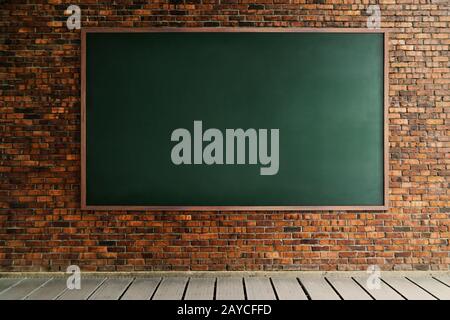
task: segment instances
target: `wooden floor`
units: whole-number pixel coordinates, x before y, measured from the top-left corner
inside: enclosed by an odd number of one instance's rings
[[[245,276],[194,277],[182,276],[136,278],[128,277],[82,278],[80,290],[67,290],[65,278],[0,278],[0,300],[17,300],[21,299],[40,300],[143,300],[274,300],[373,300],[450,300],[450,275],[390,276],[383,277],[379,289],[369,289],[366,276],[319,276],[303,275],[298,277],[290,276]]]

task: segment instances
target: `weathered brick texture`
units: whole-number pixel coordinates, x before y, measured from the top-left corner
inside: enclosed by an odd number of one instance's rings
[[[80,265],[83,270],[113,271],[164,270],[347,270],[365,269],[369,264],[377,264],[384,270],[448,270],[450,265],[450,189],[450,65],[450,0],[266,0],[255,2],[244,0],[196,0],[122,1],[1,0],[0,8],[0,271],[63,271],[70,264]],[[80,30],[67,30],[65,11],[69,4],[79,4],[82,10],[82,26],[125,27],[169,26],[178,27],[262,26],[273,27],[366,27],[366,7],[379,2],[381,9],[383,28],[392,28],[390,44],[390,106],[389,110],[390,150],[390,197],[392,208],[387,212],[305,212],[168,212],[80,212]]]

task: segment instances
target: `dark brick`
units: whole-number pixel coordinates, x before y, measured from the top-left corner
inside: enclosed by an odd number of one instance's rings
[[[301,231],[301,227],[297,227],[289,226],[290,227],[285,227],[283,228],[284,232],[299,232]]]

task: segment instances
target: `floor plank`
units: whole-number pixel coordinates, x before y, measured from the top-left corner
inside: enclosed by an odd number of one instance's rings
[[[81,289],[66,290],[61,296],[56,299],[60,300],[84,300],[88,299],[91,294],[106,280],[103,278],[82,278],[81,281]]]
[[[372,288],[368,286],[367,281],[368,277],[360,276],[358,277],[354,277],[355,280],[368,291],[371,296],[376,300],[404,300],[404,298],[394,290],[390,287],[380,280],[380,287],[378,288]]]
[[[24,278],[0,278],[0,294],[7,290],[13,286],[24,280]]]
[[[248,277],[244,278],[246,293],[247,291],[247,300],[275,300],[276,297],[271,284],[269,278],[263,277]]]
[[[161,280],[161,278],[137,278],[131,285],[121,298],[121,300],[149,300],[152,296],[159,283]]]
[[[216,300],[245,300],[244,290],[243,283],[243,279],[236,277],[222,277],[217,279],[216,292]]]
[[[327,277],[328,280],[335,289],[341,295],[342,299],[347,300],[373,300],[371,296],[364,291],[352,278],[342,277]]]
[[[185,289],[188,278],[186,277],[170,277],[168,278],[164,278],[158,288],[152,300],[181,300]]]
[[[450,276],[446,274],[440,274],[432,276],[421,274],[413,274],[405,276],[390,275],[382,278],[380,289],[369,289],[366,276],[360,275],[352,277],[348,276],[331,275],[326,278],[314,275],[301,275],[298,282],[295,277],[276,276],[271,279],[262,276],[242,278],[238,276],[230,277],[225,276],[217,278],[217,283],[214,277],[205,278],[193,277],[188,281],[188,277],[146,278],[139,278],[135,279],[114,277],[106,279],[102,278],[82,278],[80,290],[67,290],[65,278],[0,278],[0,300],[16,300],[20,299],[39,300],[67,299],[74,300],[94,299],[107,300],[121,299],[126,300],[147,300],[152,298],[156,300],[179,300],[183,298],[187,300],[209,300],[214,299],[214,289],[217,300],[245,300],[245,291],[249,300],[279,299],[284,300],[306,300],[310,298],[314,300],[337,300],[341,297],[345,300],[375,299],[380,300],[400,300],[404,299],[415,300],[450,300]]]
[[[51,279],[47,278],[26,278],[15,286],[11,287],[3,292],[0,296],[0,300],[18,300],[25,299],[28,295]]]
[[[297,279],[297,278],[290,277],[288,278],[272,278],[272,282],[275,288],[277,295],[280,300],[308,300],[308,299]]]
[[[106,280],[89,298],[89,300],[118,300],[133,280],[132,278],[112,278]]]
[[[419,287],[403,277],[382,277],[382,280],[386,282],[408,300],[435,300],[435,298]]]
[[[450,300],[450,287],[449,287],[434,279],[430,277],[420,277],[414,276],[416,277],[408,277],[408,279],[427,291],[436,297],[441,300]]]
[[[313,276],[303,276],[299,278],[299,279],[305,288],[312,300],[340,300],[340,298],[329,284],[325,280],[323,277]]]
[[[51,300],[55,299],[64,292],[67,288],[67,279],[63,279],[59,278],[60,279],[53,279],[46,283],[44,285],[27,297],[27,300]]]
[[[213,300],[214,296],[214,289],[216,278],[191,278],[188,285],[185,297],[185,300]]]

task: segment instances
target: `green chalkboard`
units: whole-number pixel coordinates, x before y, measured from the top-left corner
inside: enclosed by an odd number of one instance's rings
[[[83,206],[87,208],[162,209],[168,208],[199,209],[262,209],[266,208],[287,209],[381,208],[385,206],[384,99],[384,33],[338,32],[195,32],[119,32],[97,30],[93,32],[86,31],[83,43],[84,60],[83,125]],[[214,127],[215,149],[208,154],[216,160],[208,165],[203,158],[205,149],[213,139],[208,140],[202,135]],[[239,128],[250,135],[244,137],[244,149],[238,150],[238,140],[227,137],[227,131],[236,133]],[[272,151],[269,174],[262,174],[262,168],[270,166],[259,153],[264,149],[260,141],[267,141],[266,151]],[[182,129],[190,134],[190,150],[185,138],[171,139],[175,129]],[[237,158],[240,151],[244,158],[239,165]],[[277,169],[275,150],[278,141]],[[201,131],[193,128],[201,122]],[[185,159],[180,165],[173,159]],[[275,135],[278,128],[278,140],[271,140]],[[228,140],[235,145],[227,149]],[[223,143],[220,150],[219,132]],[[200,158],[194,159],[196,150]]]

